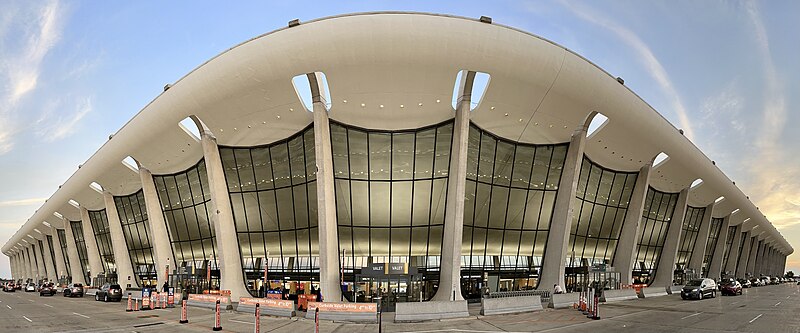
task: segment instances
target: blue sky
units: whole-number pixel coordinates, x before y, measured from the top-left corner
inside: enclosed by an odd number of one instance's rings
[[[800,248],[800,119],[800,24],[800,2],[796,1],[434,1],[327,1],[318,3],[306,1],[211,2],[207,1],[30,1],[0,0],[0,231],[2,245],[67,178],[122,125],[162,91],[164,85],[173,82],[218,53],[253,37],[284,26],[291,19],[307,20],[344,13],[383,10],[401,10],[444,13],[471,17],[490,16],[497,23],[512,26],[541,36],[573,50],[618,77],[680,129],[739,185],[794,246]],[[10,276],[7,257],[0,255],[0,277]],[[800,272],[800,255],[793,255],[787,267]]]

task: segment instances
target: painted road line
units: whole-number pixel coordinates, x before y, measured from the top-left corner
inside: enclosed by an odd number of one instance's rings
[[[758,319],[762,316],[764,315],[762,314],[760,314],[754,318],[753,319],[748,322],[751,323],[752,323]]]
[[[33,300],[28,300],[31,302],[36,302]]]
[[[255,322],[244,321],[233,319],[232,319],[228,320],[228,321],[240,323],[247,324],[252,324]]]
[[[695,313],[690,315],[685,316],[679,319],[685,319],[695,316],[702,314],[704,312],[697,312],[699,313]]]
[[[48,304],[42,304],[45,306],[53,308],[53,306]]]
[[[74,312],[73,313],[73,314],[89,319],[90,317],[85,315]]]
[[[777,302],[777,303],[773,305],[775,307],[781,304],[783,302]]]
[[[8,305],[5,306],[9,309],[12,309],[12,307]]]
[[[23,315],[22,317],[29,322],[32,322],[32,320],[27,317]]]

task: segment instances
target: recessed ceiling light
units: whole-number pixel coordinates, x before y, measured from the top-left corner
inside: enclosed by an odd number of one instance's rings
[[[379,108],[384,108],[384,105],[381,104],[380,106],[379,104]]]
[[[507,116],[510,114],[506,113],[503,115],[507,117]]]
[[[438,99],[437,98],[436,103],[440,103],[440,100]]]
[[[347,100],[343,100],[343,103],[347,103]]]
[[[489,108],[491,109],[489,110],[495,110],[495,107],[493,106]]]
[[[279,115],[275,116],[278,118],[276,119],[281,119],[281,116]]]
[[[404,108],[404,105],[402,104],[401,103],[400,108]]]
[[[361,103],[361,107],[365,107],[365,103]]]

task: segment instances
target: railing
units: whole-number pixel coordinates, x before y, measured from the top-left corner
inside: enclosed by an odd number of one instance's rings
[[[489,293],[488,298],[503,298],[510,297],[533,296],[540,296],[542,303],[549,303],[551,296],[550,291],[544,290],[527,290],[525,291],[513,291],[497,292],[493,292]]]

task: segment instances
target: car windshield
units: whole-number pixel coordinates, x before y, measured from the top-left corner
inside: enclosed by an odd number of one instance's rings
[[[699,286],[701,285],[703,280],[691,280],[685,285],[690,286]]]
[[[82,284],[76,284],[73,286],[78,288],[83,287]]]
[[[120,285],[114,284],[116,285],[112,285],[108,288],[113,289],[121,289]]]

